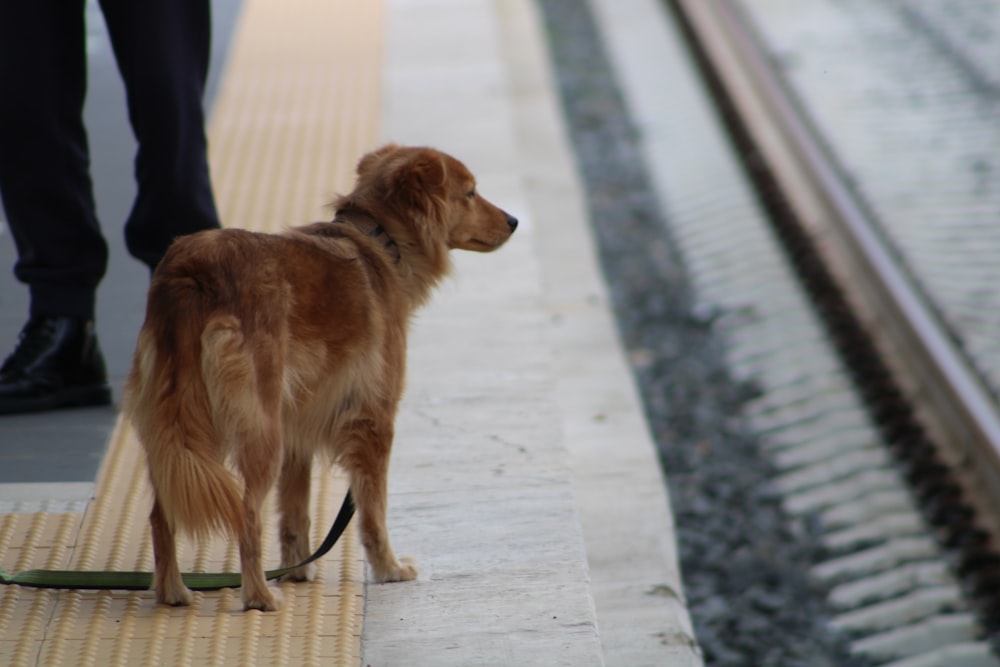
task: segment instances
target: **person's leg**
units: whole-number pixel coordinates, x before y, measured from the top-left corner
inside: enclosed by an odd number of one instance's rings
[[[31,315],[71,315],[87,319],[93,318],[96,288],[106,269],[108,251],[97,221],[89,171],[89,152],[82,116],[86,87],[84,7],[82,0],[34,0],[30,2],[1,2],[0,7],[0,194],[18,253],[15,275],[31,289]]]
[[[82,117],[86,80],[84,6],[82,0],[33,0],[29,2],[0,2],[0,194],[18,254],[14,275],[30,289],[30,315],[14,349],[0,368],[0,415],[74,405],[102,405],[110,402],[111,395],[93,324],[96,288],[107,266],[107,247],[97,222],[89,170],[89,152]]]
[[[114,51],[126,88],[130,120],[139,145],[135,166],[138,194],[126,225],[126,243],[131,254],[152,268],[159,262],[172,240],[178,236],[219,226],[209,175],[202,103],[210,56],[211,21],[209,0],[101,0]]]

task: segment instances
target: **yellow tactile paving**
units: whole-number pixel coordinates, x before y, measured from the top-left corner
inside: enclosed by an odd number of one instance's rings
[[[377,142],[380,104],[383,8],[379,0],[245,0],[209,128],[210,159],[220,212],[226,224],[264,231],[330,217],[325,204],[352,184],[354,163]],[[284,606],[278,613],[242,612],[238,590],[198,593],[188,609],[156,606],[151,592],[96,592],[23,589],[11,586],[0,589],[0,665],[263,665],[358,664],[363,603],[363,561],[354,530],[348,529],[332,553],[319,562],[317,582],[303,585],[283,584]],[[48,513],[0,515],[0,566],[12,571],[39,568],[150,570],[153,564],[146,520],[151,500],[139,449],[128,428],[119,423],[102,466],[95,495],[85,514]],[[340,474],[316,473],[313,503],[313,544],[322,540],[347,487]],[[239,559],[234,545],[219,539],[205,544],[181,544],[182,568],[196,571],[236,570]],[[268,565],[277,564],[274,519],[269,514],[265,527]]]
[[[382,5],[379,1],[325,0],[253,0],[244,9],[243,24],[235,40],[231,64],[224,79],[210,129],[212,175],[223,218],[233,225],[254,229],[268,229],[330,217],[323,205],[352,184],[355,161],[377,141],[380,117]]]

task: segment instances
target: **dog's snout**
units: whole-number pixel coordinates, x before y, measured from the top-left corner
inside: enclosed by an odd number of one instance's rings
[[[518,225],[518,219],[508,214],[506,214],[507,223],[510,228],[511,232],[515,231]]]

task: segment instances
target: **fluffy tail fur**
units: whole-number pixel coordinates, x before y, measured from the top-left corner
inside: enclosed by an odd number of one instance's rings
[[[150,480],[165,519],[172,529],[198,536],[227,531],[238,536],[244,519],[240,485],[224,463],[226,453],[212,418],[210,403],[202,378],[189,371],[201,368],[198,359],[199,340],[176,341],[167,354],[159,348],[155,333],[145,329],[139,335],[135,361],[128,381],[125,410],[136,430],[146,453]]]

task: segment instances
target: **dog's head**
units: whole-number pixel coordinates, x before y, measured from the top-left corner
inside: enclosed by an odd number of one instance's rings
[[[477,191],[475,178],[463,163],[451,156],[431,148],[421,147],[406,147],[389,144],[363,157],[357,166],[358,180],[355,193],[369,200],[375,198],[395,213],[394,218],[407,218],[414,227],[413,231],[427,243],[443,246],[447,249],[461,249],[485,252],[493,251],[507,241],[517,226],[517,220],[481,196]],[[405,234],[408,230],[392,227],[390,233]]]

